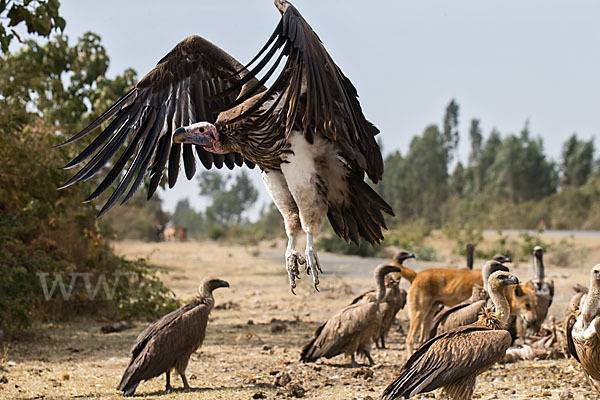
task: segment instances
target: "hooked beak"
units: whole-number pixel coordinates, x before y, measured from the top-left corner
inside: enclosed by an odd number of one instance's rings
[[[519,279],[514,275],[510,275],[507,277],[507,281],[510,283],[507,285],[515,285],[519,284]]]
[[[506,256],[505,255],[503,262],[504,263],[512,263],[512,259],[510,257]]]
[[[412,258],[416,259],[416,257],[414,253],[410,253],[407,255],[407,259]]]
[[[225,287],[229,288],[230,286],[228,282],[223,280],[220,280],[219,283],[218,287]]]
[[[208,146],[211,142],[211,136],[206,133],[200,133],[196,127],[186,126],[188,127],[181,127],[176,129],[173,134],[173,143],[185,143],[198,145],[203,146]]]

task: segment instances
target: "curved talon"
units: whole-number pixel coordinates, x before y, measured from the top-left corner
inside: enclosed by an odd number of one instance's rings
[[[296,279],[300,279],[299,264],[304,264],[305,260],[299,252],[295,250],[290,251],[286,252],[286,265],[290,284],[290,288],[291,292],[295,295]]]
[[[318,256],[315,250],[311,247],[307,247],[305,254],[306,266],[305,265],[307,275],[312,275],[313,285],[316,291],[319,292],[319,287],[318,289],[319,281],[319,273],[322,273]]]

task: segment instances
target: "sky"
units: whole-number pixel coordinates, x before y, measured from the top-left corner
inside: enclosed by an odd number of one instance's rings
[[[399,150],[405,154],[414,135],[419,134],[431,123],[441,123],[446,105],[453,97],[460,106],[460,132],[459,159],[466,161],[469,152],[468,129],[472,118],[479,118],[485,137],[495,127],[503,134],[520,132],[527,120],[532,134],[543,138],[547,155],[558,161],[563,142],[575,131],[580,138],[589,139],[600,133],[600,2],[579,0],[566,1],[540,0],[393,0],[296,0],[294,4],[317,33],[334,60],[357,87],[364,113],[381,131],[384,154]],[[87,30],[99,34],[111,60],[109,75],[115,75],[132,66],[142,76],[179,41],[190,35],[201,35],[219,46],[243,63],[249,61],[268,39],[280,17],[271,0],[162,1],[158,0],[61,0],[61,13],[67,22],[65,32],[73,42]],[[165,209],[172,211],[178,200],[187,197],[195,208],[201,209],[206,204],[198,196],[197,183],[180,178],[175,188],[160,193]],[[269,200],[262,185],[259,173],[256,169],[249,173],[261,191],[260,204]]]

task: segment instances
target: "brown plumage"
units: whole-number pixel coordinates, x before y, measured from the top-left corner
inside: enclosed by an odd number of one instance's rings
[[[566,335],[569,352],[581,365],[586,375],[590,380],[593,386],[600,392],[600,264],[593,267],[591,271],[590,286],[588,293],[584,295],[580,293],[579,299],[572,300],[571,305],[571,309],[568,316],[566,326]],[[583,295],[585,299],[580,299]]]
[[[447,396],[453,400],[467,400],[472,398],[477,376],[503,357],[511,342],[510,333],[505,330],[509,315],[508,301],[504,295],[504,287],[518,283],[518,278],[503,271],[497,271],[491,275],[488,281],[490,295],[495,307],[495,312],[485,309],[476,323],[446,332],[427,341],[411,356],[401,370],[399,376],[383,391],[382,400],[388,400],[412,397],[420,393],[429,392],[441,387]]]
[[[105,125],[104,130],[74,159],[64,167],[71,168],[88,161],[63,187],[91,178],[109,164],[110,169],[105,178],[87,200],[93,200],[111,186],[116,188],[98,215],[104,214],[120,200],[127,201],[141,185],[146,175],[150,176],[148,197],[153,196],[167,168],[168,187],[173,187],[178,178],[182,158],[186,176],[190,180],[196,172],[196,153],[204,168],[259,165],[268,191],[283,217],[288,238],[286,265],[292,291],[303,263],[317,289],[321,267],[312,239],[320,233],[322,218],[327,215],[335,234],[359,245],[360,237],[374,244],[383,240],[384,213],[393,215],[392,209],[365,180],[365,175],[376,184],[383,176],[383,158],[375,137],[380,132],[363,114],[355,87],[334,62],[317,35],[295,7],[285,0],[274,0],[281,18],[270,38],[254,59],[244,66],[220,48],[199,36],[188,37],[179,43],[133,88],[91,124],[64,144],[70,143]],[[307,245],[303,256],[295,249],[296,237],[303,231],[307,236]],[[272,78],[270,88],[263,85]]]
[[[534,259],[534,270],[535,274],[534,279],[528,281],[525,285],[536,291],[535,292],[537,297],[536,314],[535,321],[528,325],[528,328],[534,332],[538,332],[542,324],[546,318],[554,296],[554,284],[553,280],[547,281],[545,279],[545,272],[543,260],[543,250],[541,246],[536,246],[533,251]]]
[[[385,295],[386,290],[384,280],[386,275],[391,272],[400,272],[399,268],[389,265],[380,265],[375,269],[374,276],[378,293],[374,296],[366,295],[364,300],[358,301],[345,307],[316,329],[313,339],[303,347],[300,360],[304,362],[313,362],[322,357],[331,358],[340,354],[344,354],[351,357],[352,366],[356,366],[355,355],[358,351],[368,359],[370,364],[374,363],[370,355],[371,343],[379,332],[381,315],[379,311],[379,306]]]
[[[379,309],[381,316],[381,321],[379,331],[375,338],[375,343],[377,348],[385,348],[385,337],[391,328],[397,313],[406,306],[407,292],[399,287],[401,275],[396,278],[393,273],[385,277],[386,292],[384,297],[380,304]],[[405,251],[400,251],[395,255],[393,265],[399,268],[403,267],[402,263],[406,260],[411,258],[415,258],[415,254]],[[376,294],[376,289],[372,289],[356,297],[351,304],[366,301],[373,301]]]
[[[230,287],[226,281],[212,278],[205,278],[199,286],[199,296],[184,306],[164,316],[147,327],[137,338],[130,352],[130,361],[124,373],[117,389],[123,392],[126,397],[132,395],[141,381],[150,379],[165,373],[166,377],[166,390],[170,390],[170,374],[173,369],[180,375],[185,389],[190,389],[185,375],[185,371],[190,357],[202,343],[204,339],[209,315],[214,305],[213,290],[220,287]]]

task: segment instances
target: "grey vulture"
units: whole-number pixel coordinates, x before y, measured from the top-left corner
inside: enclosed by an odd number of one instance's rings
[[[554,284],[553,279],[549,281],[545,280],[545,273],[543,259],[543,248],[540,246],[536,246],[533,251],[534,259],[534,279],[528,281],[525,286],[527,286],[535,291],[537,298],[536,313],[536,317],[532,324],[527,327],[532,329],[534,333],[538,331],[546,318],[549,309],[552,303],[554,295]]]
[[[185,371],[190,357],[202,344],[205,336],[209,315],[214,305],[213,289],[229,286],[228,282],[213,278],[205,278],[198,287],[199,295],[194,300],[154,322],[139,334],[130,352],[130,361],[117,388],[127,396],[133,395],[137,387],[142,380],[147,380],[165,373],[166,377],[166,391],[171,390],[170,379],[170,374],[173,369],[180,375],[185,389],[190,389],[185,375]]]
[[[384,213],[393,215],[392,209],[365,181],[366,176],[375,184],[383,175],[383,159],[375,137],[380,131],[363,116],[356,89],[335,63],[316,34],[294,6],[285,0],[274,0],[282,17],[268,41],[251,61],[244,66],[220,48],[199,36],[190,36],[179,43],[125,95],[86,128],[63,144],[71,143],[111,121],[86,149],[64,167],[71,168],[89,160],[63,187],[91,178],[105,166],[110,166],[109,172],[87,201],[95,199],[119,178],[112,194],[100,212],[99,217],[120,200],[126,202],[149,174],[148,198],[152,196],[161,182],[166,167],[169,188],[177,182],[182,158],[186,177],[191,180],[196,170],[196,154],[204,168],[259,165],[266,188],[283,217],[288,241],[285,259],[292,293],[296,286],[300,265],[304,264],[317,290],[321,268],[313,240],[320,232],[323,215],[327,215],[336,234],[349,242],[359,243],[361,237],[371,243],[378,243],[383,239]],[[304,230],[307,239],[304,255],[296,250],[296,238]],[[273,83],[268,87],[264,84],[271,79]]]
[[[379,310],[381,315],[381,321],[378,333],[375,338],[375,343],[377,348],[385,348],[385,337],[391,328],[397,314],[406,304],[407,294],[406,290],[399,287],[401,276],[395,277],[391,273],[385,277],[385,286],[386,288],[385,295],[379,306]],[[372,301],[376,295],[376,289],[372,289],[356,297],[351,304]],[[394,258],[396,264],[400,269],[404,261],[411,258],[415,258],[415,254],[401,250]]]
[[[386,290],[384,280],[387,274],[393,272],[400,272],[399,267],[381,264],[374,270],[374,277],[376,282],[377,292],[375,296],[369,296],[367,301],[354,303],[345,307],[317,328],[311,341],[302,348],[300,360],[305,363],[315,361],[322,357],[331,358],[341,354],[350,355],[352,366],[356,366],[355,354],[359,353],[365,356],[372,366],[373,361],[370,355],[371,343],[379,332],[380,319],[379,306],[385,296]]]
[[[506,329],[509,317],[509,305],[504,293],[504,288],[510,285],[518,284],[518,278],[504,271],[496,271],[489,278],[489,293],[495,307],[494,311],[485,309],[476,323],[451,330],[429,340],[415,351],[402,368],[399,375],[383,392],[382,399],[387,400],[412,397],[420,393],[429,392],[441,387],[447,396],[453,400],[471,399],[475,387],[476,377],[496,362],[503,358],[511,343],[511,335]]]
[[[566,334],[569,353],[581,364],[586,375],[598,392],[600,392],[600,264],[595,266],[591,269],[590,288],[587,294],[578,293],[578,296],[571,303],[571,309],[566,321]]]

